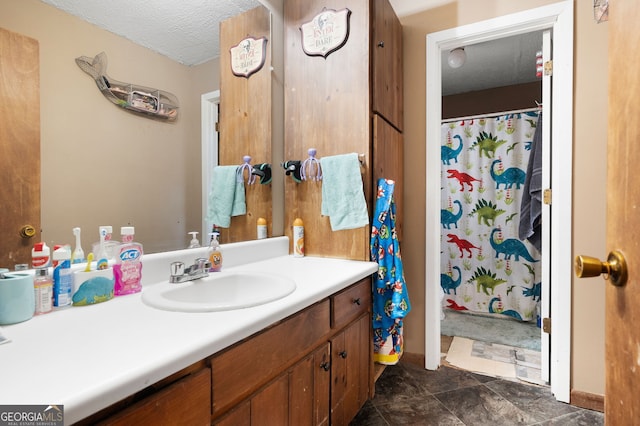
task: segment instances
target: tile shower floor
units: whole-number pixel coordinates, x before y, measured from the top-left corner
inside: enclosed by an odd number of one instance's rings
[[[375,397],[366,403],[350,426],[439,425],[497,426],[502,425],[604,425],[603,413],[584,409],[556,401],[548,387],[527,383],[517,380],[507,380],[473,373],[444,364],[436,371],[429,371],[410,363],[401,361],[398,365],[387,367],[377,381]]]

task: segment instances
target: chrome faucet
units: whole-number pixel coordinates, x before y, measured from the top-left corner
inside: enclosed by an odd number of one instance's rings
[[[182,283],[199,279],[209,276],[208,272],[211,267],[211,262],[204,258],[196,258],[194,264],[185,268],[185,263],[178,261],[172,262],[170,266],[171,269],[169,283]]]

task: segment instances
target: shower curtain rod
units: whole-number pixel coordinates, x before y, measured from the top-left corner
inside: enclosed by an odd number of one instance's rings
[[[538,111],[542,110],[542,105],[532,108],[507,111],[491,113],[480,114],[478,115],[461,117],[444,119],[441,122],[441,124],[453,122],[458,121],[479,119],[482,118],[490,118],[499,116],[504,115],[521,113],[534,111]]]

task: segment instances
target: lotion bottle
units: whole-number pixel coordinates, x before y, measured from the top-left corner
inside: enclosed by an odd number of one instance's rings
[[[267,238],[267,223],[266,219],[262,218],[258,218],[257,223],[257,239],[263,239]]]

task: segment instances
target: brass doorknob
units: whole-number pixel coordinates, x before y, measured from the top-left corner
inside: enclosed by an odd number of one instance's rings
[[[594,277],[603,274],[607,275],[605,278],[609,280],[614,286],[624,286],[628,279],[628,273],[627,264],[623,254],[619,250],[614,250],[608,254],[607,261],[603,262],[596,258],[587,256],[577,256],[575,263],[575,272],[578,278]]]
[[[33,237],[36,233],[36,228],[31,225],[25,225],[21,227],[20,232],[20,236],[25,239]]]

